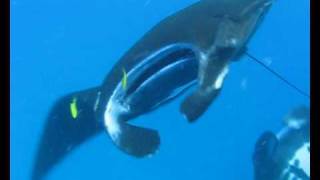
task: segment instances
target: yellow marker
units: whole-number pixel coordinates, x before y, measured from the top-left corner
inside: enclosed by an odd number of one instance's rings
[[[76,119],[78,117],[78,113],[77,104],[76,105],[77,98],[76,100],[75,96],[70,104],[70,111],[73,119]]]
[[[127,74],[124,68],[122,70],[123,74],[122,83],[122,87],[124,91],[125,90],[127,86]]]

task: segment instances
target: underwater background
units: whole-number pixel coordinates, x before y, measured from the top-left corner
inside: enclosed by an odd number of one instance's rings
[[[10,100],[10,179],[15,180],[26,180],[30,179],[36,151],[48,112],[56,100],[67,93],[99,85],[115,63],[143,34],[165,17],[197,1],[195,0],[92,0],[88,1],[64,0],[11,0],[11,25]],[[114,146],[106,133],[102,133],[86,142],[68,156],[48,174],[48,179],[84,180],[89,179],[127,180],[198,179],[249,180],[253,179],[252,153],[257,138],[266,130],[279,131],[282,126],[282,119],[291,109],[302,104],[309,106],[309,99],[299,94],[256,63],[244,56],[241,60],[232,64],[220,95],[203,116],[195,123],[189,124],[179,112],[179,106],[183,96],[149,114],[139,117],[133,123],[157,129],[161,137],[161,145],[158,153],[150,158],[138,159],[128,156]],[[306,0],[276,0],[256,33],[248,45],[249,52],[260,59],[293,83],[310,94],[310,2]]]

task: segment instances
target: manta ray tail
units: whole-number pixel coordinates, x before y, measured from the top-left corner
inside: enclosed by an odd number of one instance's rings
[[[43,179],[47,172],[62,160],[65,156],[90,137],[91,137],[100,132],[103,131],[103,125],[98,123],[95,118],[94,113],[94,106],[96,102],[98,92],[98,88],[94,88],[83,91],[73,93],[63,97],[57,101],[51,110],[47,119],[36,156],[32,177],[33,180],[38,180]]]

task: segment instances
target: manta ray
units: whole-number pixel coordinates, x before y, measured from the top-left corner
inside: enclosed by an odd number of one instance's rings
[[[310,179],[310,109],[307,107],[302,105],[295,108],[284,118],[284,127],[276,134],[270,131],[264,132],[259,138],[256,143],[253,155],[254,175],[254,180],[291,180],[295,179],[308,180]]]
[[[248,42],[256,30],[267,11],[272,6],[273,0],[201,0],[165,18],[143,35],[116,63],[100,85],[88,89],[70,93],[57,100],[49,112],[36,156],[32,177],[34,180],[41,179],[56,165],[62,161],[64,157],[92,137],[100,133],[106,132],[116,147],[122,151],[134,157],[143,157],[151,155],[158,151],[160,141],[159,134],[156,130],[132,125],[129,121],[154,110],[170,102],[193,86],[197,88],[182,101],[180,111],[191,123],[201,116],[218,95],[222,88],[224,79],[228,73],[230,63],[239,59],[244,53]]]

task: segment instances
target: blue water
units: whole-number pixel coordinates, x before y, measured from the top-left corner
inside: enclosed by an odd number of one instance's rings
[[[67,93],[98,85],[102,82],[106,74],[123,54],[148,30],[163,18],[197,1],[194,0],[173,1],[169,0],[95,0],[87,1],[65,0],[11,0],[11,90],[10,167],[10,176],[12,180],[30,179],[31,171],[36,150],[47,114],[56,99]],[[180,98],[172,103],[138,119],[136,123],[157,129],[160,133],[162,142],[158,154],[151,158],[135,159],[123,153],[116,148],[104,132],[81,146],[50,172],[48,179],[84,180],[89,179],[127,180],[200,179],[251,180],[253,176],[251,157],[255,141],[266,130],[278,131],[282,125],[281,118],[294,107],[301,104],[309,105],[309,100],[297,93],[254,62],[245,57],[239,62],[232,64],[221,94],[201,119],[194,124],[188,124],[179,112]],[[309,44],[310,40],[310,15],[309,1],[301,0],[278,0],[272,7],[256,34],[248,45],[249,51],[305,91],[310,92],[310,48]]]

